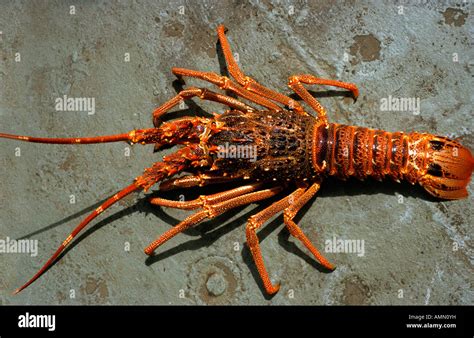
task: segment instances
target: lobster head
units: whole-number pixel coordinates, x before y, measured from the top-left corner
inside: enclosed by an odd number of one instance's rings
[[[469,149],[463,146],[458,142],[448,138],[430,135],[425,155],[427,165],[423,174],[419,179],[420,184],[432,195],[439,198],[448,199],[458,199],[467,197],[468,193],[466,188],[470,181],[474,166],[474,159]]]

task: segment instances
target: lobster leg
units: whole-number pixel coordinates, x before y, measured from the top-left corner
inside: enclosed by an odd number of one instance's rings
[[[194,200],[188,201],[176,201],[160,198],[154,198],[150,199],[151,204],[179,209],[190,210],[196,209],[201,207],[205,207],[211,205],[228,200],[232,198],[240,196],[254,191],[261,187],[263,185],[260,183],[256,183],[244,186],[243,186],[226,191],[210,195],[203,195],[198,198]]]
[[[291,194],[258,213],[250,217],[246,227],[246,233],[247,243],[249,247],[258,271],[264,285],[265,290],[269,294],[275,294],[279,289],[279,284],[275,286],[272,283],[265,267],[260,248],[258,237],[256,231],[260,227],[270,218],[290,205],[290,201],[296,199],[304,193],[305,188],[299,188]]]
[[[281,107],[270,101],[261,96],[255,94],[247,90],[234,82],[230,79],[224,76],[219,75],[215,73],[198,71],[180,68],[172,68],[172,72],[179,77],[185,76],[197,78],[201,79],[208,82],[212,83],[220,88],[224,90],[228,90],[252,102],[256,103],[269,109],[277,111],[281,111],[283,109]]]
[[[190,216],[174,227],[165,232],[154,241],[144,250],[147,255],[151,255],[156,249],[158,247],[181,232],[197,224],[206,218],[211,219],[229,210],[258,201],[272,197],[279,193],[282,189],[280,186],[268,189],[262,190],[235,197],[223,202],[208,206],[203,210],[196,213]]]
[[[326,121],[327,119],[325,110],[316,98],[314,98],[302,84],[313,84],[326,85],[333,86],[346,89],[351,91],[355,101],[359,94],[358,88],[355,84],[326,79],[319,78],[312,75],[304,74],[302,75],[294,75],[289,78],[288,86],[292,89],[308,104],[317,112],[319,119]]]
[[[194,97],[198,97],[203,100],[207,100],[216,102],[224,104],[230,107],[244,112],[253,111],[253,108],[245,104],[234,98],[228,96],[213,92],[204,88],[200,88],[192,87],[181,91],[174,97],[153,111],[154,126],[158,126],[161,121],[159,120],[162,115],[185,99],[188,99]]]
[[[244,74],[239,67],[232,53],[230,45],[225,35],[226,29],[222,24],[217,29],[219,39],[223,52],[230,75],[242,86],[246,89],[256,94],[280,103],[285,105],[298,112],[306,114],[299,103],[289,97],[263,86],[253,79]]]
[[[59,256],[74,238],[94,219],[105,210],[129,194],[137,190],[148,190],[152,185],[166,177],[172,176],[188,167],[195,166],[203,160],[207,160],[201,148],[197,145],[191,145],[163,158],[163,162],[157,162],[151,168],[145,169],[144,174],[136,178],[134,182],[107,200],[84,219],[70,234],[63,242],[52,256],[34,276],[26,283],[15,291],[15,294],[20,292],[31,284],[50,268]]]
[[[288,207],[284,211],[284,222],[286,226],[292,235],[303,243],[306,247],[324,267],[330,270],[334,270],[335,268],[314,246],[298,226],[293,220],[299,210],[316,194],[320,187],[320,183],[315,183],[307,190]]]
[[[203,186],[211,184],[224,183],[230,182],[235,180],[240,177],[218,176],[213,176],[206,174],[201,173],[196,175],[185,175],[185,176],[164,181],[160,185],[160,191],[167,191],[179,188],[188,188],[198,186]]]

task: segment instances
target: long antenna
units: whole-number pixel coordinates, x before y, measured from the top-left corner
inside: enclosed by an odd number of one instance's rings
[[[124,141],[133,142],[133,143],[137,142],[136,137],[136,130],[126,133],[113,135],[92,137],[68,138],[48,138],[38,137],[24,136],[8,134],[0,133],[0,138],[4,138],[18,140],[28,142],[40,143],[55,144],[83,144],[102,143]]]
[[[101,213],[115,203],[134,191],[141,188],[141,187],[134,182],[134,183],[125,188],[107,200],[84,219],[71,233],[63,242],[56,251],[51,257],[44,265],[29,281],[19,288],[15,290],[13,294],[17,294],[18,293],[30,285],[52,266],[52,265],[61,253],[67,246],[77,235],[81,230],[85,227],[95,218]]]

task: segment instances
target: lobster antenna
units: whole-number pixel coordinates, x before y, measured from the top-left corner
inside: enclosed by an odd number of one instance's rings
[[[54,144],[85,144],[102,143],[113,142],[126,141],[132,143],[137,143],[143,140],[139,137],[154,129],[146,129],[144,130],[132,130],[131,132],[113,135],[103,136],[90,137],[70,138],[51,138],[35,137],[15,135],[10,134],[0,133],[0,138],[12,139],[17,140],[29,142],[39,143]]]
[[[18,293],[30,285],[52,266],[52,265],[58,257],[68,245],[77,235],[81,230],[85,227],[95,218],[101,213],[115,203],[131,193],[142,187],[134,183],[125,188],[107,200],[84,219],[71,233],[64,241],[59,247],[56,251],[51,257],[44,265],[29,281],[19,288],[14,291],[13,294],[17,294]]]
[[[115,135],[92,137],[70,138],[49,138],[35,137],[25,136],[6,134],[0,133],[1,138],[13,139],[22,141],[38,143],[57,144],[81,144],[104,143],[108,142],[129,141],[130,137],[129,133],[119,134]]]

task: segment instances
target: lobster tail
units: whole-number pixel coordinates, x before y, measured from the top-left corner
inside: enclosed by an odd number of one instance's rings
[[[319,155],[313,158],[319,158],[321,162],[315,164],[320,167],[324,167],[325,173],[342,179],[346,179],[351,176],[355,177],[361,180],[370,177],[380,180],[387,178],[397,181],[408,178],[407,175],[409,168],[408,158],[409,148],[409,137],[405,134],[401,132],[392,133],[381,130],[377,130],[361,127],[350,126],[331,123],[328,127],[320,126],[317,138],[320,138],[317,148],[315,152]],[[327,139],[321,143],[321,135]],[[326,128],[326,132],[321,132],[321,128]]]
[[[474,159],[470,151],[458,142],[450,139],[429,134],[393,132],[394,133],[366,128],[336,124],[321,125],[315,130],[313,146],[313,166],[316,172],[333,176],[344,179],[352,176],[362,180],[369,176],[378,180],[389,178],[396,181],[406,180],[412,184],[419,183],[433,196],[446,199],[458,199],[466,197],[468,193],[466,188],[470,180],[474,166]]]
[[[461,145],[457,141],[442,137],[429,135],[424,135],[428,139],[425,154],[427,163],[425,169],[425,173],[419,179],[420,184],[432,195],[440,198],[449,199],[458,199],[467,197],[468,193],[466,188],[470,181],[474,165],[474,159],[469,149]]]

